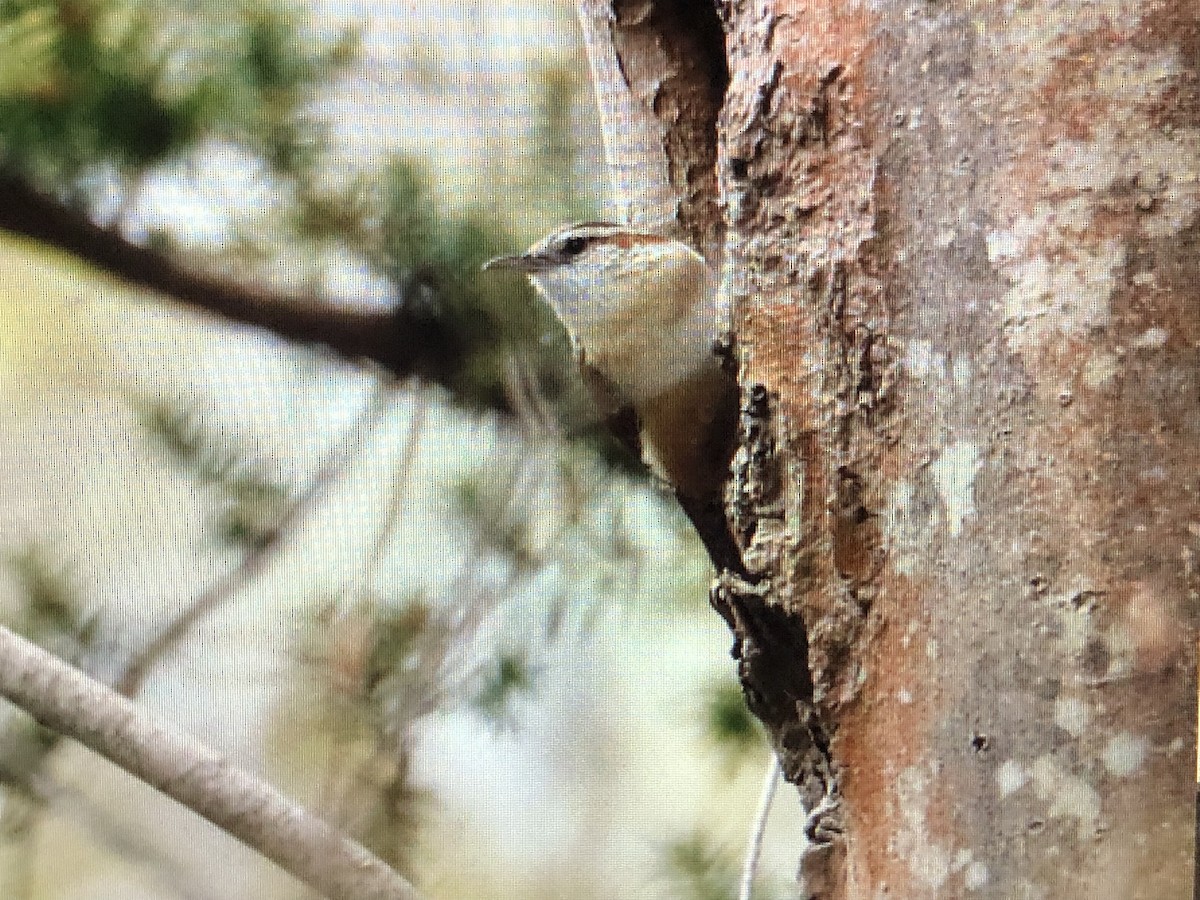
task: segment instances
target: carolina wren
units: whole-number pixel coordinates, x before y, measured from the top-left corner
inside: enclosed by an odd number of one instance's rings
[[[737,406],[737,386],[714,354],[716,331],[715,281],[700,253],[680,241],[610,223],[590,222],[566,226],[548,235],[521,254],[490,260],[484,269],[509,269],[525,273],[568,330],[586,380],[606,414],[631,405],[639,420],[641,450],[648,465],[674,487],[690,516],[697,521],[687,501],[709,505],[718,499],[728,471]]]

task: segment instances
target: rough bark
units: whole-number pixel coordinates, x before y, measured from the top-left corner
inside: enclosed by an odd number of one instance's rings
[[[815,810],[804,843],[805,896],[828,898],[1190,898],[1194,809],[1196,546],[1200,531],[1200,28],[1197,0],[919,4],[730,0],[719,4],[730,76],[717,129],[717,208],[723,216],[725,282],[744,394],[741,441],[727,513],[743,543],[749,578],[723,578],[713,598],[734,629],[746,695],[773,735],[785,770]],[[613,42],[620,72],[654,71],[655,54]]]

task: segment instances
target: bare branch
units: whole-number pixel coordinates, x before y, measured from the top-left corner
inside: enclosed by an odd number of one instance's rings
[[[160,722],[133,703],[6,628],[0,627],[0,694],[28,712],[42,725],[72,738],[207,819],[321,893],[336,900],[418,900],[419,894],[406,880],[363,847],[282,795],[275,789],[189,737]]]

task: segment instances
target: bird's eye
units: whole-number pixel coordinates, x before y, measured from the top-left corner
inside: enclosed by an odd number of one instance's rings
[[[587,245],[587,241],[582,237],[578,236],[574,236],[566,239],[561,243],[560,248],[561,252],[566,256],[574,257],[583,252]]]

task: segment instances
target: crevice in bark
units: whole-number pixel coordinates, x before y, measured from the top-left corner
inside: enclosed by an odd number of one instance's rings
[[[814,810],[827,798],[836,795],[836,775],[830,756],[830,735],[813,704],[814,688],[809,656],[809,638],[803,618],[778,595],[778,586],[784,582],[770,574],[770,555],[761,552],[787,533],[789,476],[781,468],[776,428],[777,401],[764,386],[755,383],[746,392],[742,408],[729,512],[732,530],[742,547],[747,549],[745,576],[724,572],[711,591],[711,604],[725,619],[735,637],[732,650],[749,708],[765,724],[785,777],[797,786],[808,810]],[[812,822],[814,830],[826,827]]]
[[[753,584],[726,572],[712,585],[711,600],[715,609],[721,614],[736,637],[731,653],[738,662],[738,670],[749,709],[766,725],[786,779],[799,785],[807,805],[811,808],[833,788],[833,773],[829,764],[829,737],[811,709],[812,685],[807,663],[807,637],[802,622],[773,599],[768,584]]]

